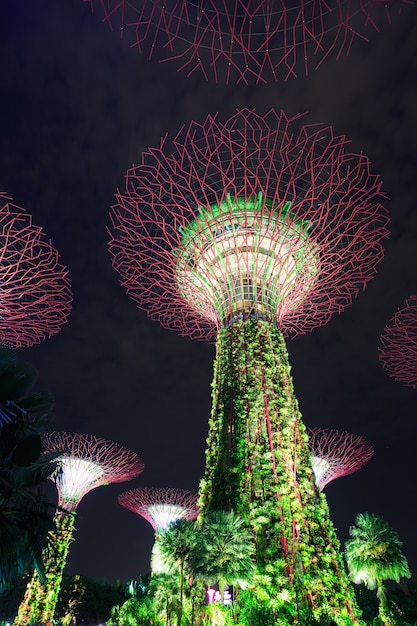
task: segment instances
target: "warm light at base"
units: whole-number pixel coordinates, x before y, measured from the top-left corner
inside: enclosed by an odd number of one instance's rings
[[[232,199],[229,195],[220,205],[214,205],[207,209],[200,208],[198,216],[185,229],[181,229],[182,238],[181,244],[174,252],[176,259],[176,278],[179,290],[191,307],[198,311],[209,320],[222,324],[241,314],[252,314],[271,321],[275,320],[279,309],[281,315],[298,307],[312,288],[319,273],[319,261],[318,248],[308,235],[308,223],[296,218],[290,211],[290,203],[286,202],[282,207],[274,206],[259,193],[257,197]]]
[[[91,490],[94,485],[99,483],[104,473],[103,467],[95,462],[71,456],[60,457],[59,461],[61,468],[61,472],[58,471],[57,480],[60,484],[59,495],[60,493],[60,501],[63,506],[73,503],[77,505],[84,495]]]
[[[182,506],[159,503],[157,503],[148,507],[149,514],[153,519],[158,530],[165,530],[175,521],[187,517],[187,509]]]

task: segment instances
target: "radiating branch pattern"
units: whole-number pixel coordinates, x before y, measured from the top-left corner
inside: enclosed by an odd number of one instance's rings
[[[121,493],[118,499],[119,504],[146,519],[152,526],[155,531],[167,529],[170,524],[179,519],[195,519],[198,515],[199,510],[197,504],[198,494],[187,490],[171,488],[138,488]]]
[[[402,383],[415,389],[417,388],[417,295],[413,294],[407,300],[405,306],[398,310],[384,329],[380,339],[379,354],[380,361],[382,366],[389,376]]]
[[[347,475],[357,471],[370,461],[374,454],[374,450],[371,444],[365,439],[359,435],[343,431],[328,429],[313,428],[307,430],[309,438],[309,448],[312,459],[313,470],[315,475],[316,483],[321,491],[327,484],[336,479]]]
[[[45,452],[54,453],[62,451],[62,456],[58,457],[60,467],[54,478],[58,493],[58,505],[68,511],[74,511],[81,500],[88,492],[97,487],[111,483],[117,483],[127,481],[140,474],[144,469],[144,464],[137,454],[116,443],[99,438],[92,435],[68,432],[50,432],[43,435],[43,445]]]
[[[338,58],[348,54],[356,40],[365,40],[402,10],[412,0],[336,0],[332,2],[320,0],[85,0],[102,20],[128,40],[128,44],[151,57],[175,61],[178,70],[184,70],[188,75],[199,74],[205,78],[227,83],[262,83],[270,81],[283,81],[319,67],[328,56]]]
[[[143,155],[141,164],[127,171],[125,191],[118,192],[111,214],[112,222],[110,248],[114,266],[129,294],[152,318],[184,335],[213,338],[226,319],[238,315],[243,307],[279,325],[285,335],[296,335],[326,323],[333,313],[341,313],[372,277],[383,254],[382,241],[387,235],[387,215],[380,203],[384,198],[379,177],[371,172],[369,160],[363,155],[348,153],[346,137],[334,135],[332,129],[319,124],[303,125],[299,115],[289,119],[284,112],[271,111],[263,117],[244,109],[223,123],[210,115],[203,124],[192,123],[177,135],[170,145],[165,138],[159,148],[151,149]]]
[[[50,533],[48,545],[43,554],[47,581],[43,586],[35,570],[28,585],[13,626],[24,626],[33,621],[48,626],[52,626],[54,614],[70,544],[73,540],[75,515],[78,504],[85,495],[93,489],[106,484],[123,482],[131,479],[143,472],[144,464],[137,454],[116,443],[90,435],[70,432],[51,432],[43,434],[42,441],[45,453],[63,453],[58,458],[59,466],[53,477],[58,493],[58,506],[54,519],[56,530]]]
[[[52,246],[40,227],[34,225],[31,216],[22,208],[14,204],[4,193],[0,193],[0,283],[1,295],[0,318],[0,344],[13,348],[26,347],[37,343],[58,332],[66,321],[71,309],[72,296],[67,268],[60,263],[58,253]]]

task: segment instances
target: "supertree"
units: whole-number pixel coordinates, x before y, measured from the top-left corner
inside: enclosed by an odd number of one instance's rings
[[[58,332],[67,319],[71,308],[72,297],[67,268],[60,264],[57,252],[46,237],[41,228],[33,224],[31,216],[22,208],[14,204],[5,193],[0,192],[0,274],[1,296],[0,333],[0,344],[13,349],[33,345]]]
[[[307,429],[309,437],[309,446],[313,469],[317,485],[321,491],[327,484],[336,479],[347,475],[357,471],[370,461],[374,454],[374,450],[371,444],[365,439],[359,435],[343,431],[329,429],[315,428]]]
[[[388,323],[384,329],[380,338],[379,355],[380,361],[382,366],[389,376],[402,383],[415,389],[417,388],[417,295],[409,295],[404,306],[396,312],[394,316]]]
[[[166,137],[127,172],[125,192],[118,191],[112,209],[109,247],[113,262],[130,296],[154,319],[186,336],[217,340],[205,473],[200,485],[201,518],[216,510],[235,510],[252,526],[259,579],[255,592],[264,605],[268,597],[273,610],[287,610],[296,621],[302,614],[345,616],[355,622],[355,604],[339,550],[338,539],[329,518],[326,500],[315,484],[306,433],[294,392],[284,335],[296,335],[326,323],[334,312],[340,313],[372,277],[383,252],[381,241],[387,234],[387,215],[381,204],[381,179],[371,173],[367,157],[346,152],[346,139],[320,124],[302,125],[301,116],[290,117],[271,109],[264,117],[244,109],[223,123],[215,116],[182,129],[169,144]]]
[[[254,83],[285,80],[292,76],[306,74],[319,66],[328,55],[338,58],[349,53],[355,39],[366,40],[370,32],[379,30],[379,24],[391,21],[393,14],[401,11],[412,0],[333,0],[236,0],[165,0],[85,0],[113,30],[119,30],[128,40],[131,46],[152,57],[157,49],[163,60],[175,60],[179,70],[185,70],[188,75],[199,73],[206,79],[213,78],[219,82]]]
[[[43,434],[43,448],[46,455],[58,455],[59,467],[53,477],[57,489],[58,499],[56,512],[54,518],[54,530],[50,532],[49,542],[44,554],[46,577],[46,584],[42,585],[38,573],[34,573],[27,587],[24,598],[20,606],[14,624],[21,626],[33,621],[48,625],[52,624],[56,604],[70,544],[73,540],[76,509],[84,496],[94,488],[112,483],[118,483],[130,480],[141,473],[144,468],[144,464],[137,454],[113,442],[90,435],[70,432],[51,432]]]
[[[187,490],[172,488],[138,488],[124,492],[119,495],[118,501],[120,505],[141,516],[151,524],[155,532],[157,539],[159,531],[164,531],[174,522],[180,519],[192,520],[197,518],[199,511],[197,503],[198,498],[198,494]],[[151,566],[152,572],[156,573],[164,569],[160,561],[158,548],[158,544],[156,541],[152,549]]]

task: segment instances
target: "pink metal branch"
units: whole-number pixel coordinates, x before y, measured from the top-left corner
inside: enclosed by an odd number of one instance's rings
[[[14,204],[4,193],[0,194],[0,344],[13,348],[26,347],[37,343],[59,331],[70,313],[72,297],[67,268],[60,264],[58,254],[44,234],[41,228],[34,225],[31,216],[22,208]]]
[[[141,163],[127,171],[125,189],[116,193],[116,203],[111,209],[110,249],[113,264],[130,296],[152,318],[184,335],[212,340],[223,323],[221,308],[232,310],[234,300],[247,289],[258,290],[267,301],[269,319],[278,325],[286,335],[298,335],[326,323],[333,313],[341,313],[373,276],[383,253],[381,240],[387,236],[387,213],[380,203],[384,198],[379,177],[371,172],[370,162],[364,155],[349,152],[346,137],[334,135],[331,128],[318,124],[302,124],[301,116],[289,118],[282,112],[271,111],[264,116],[242,109],[224,123],[210,116],[201,124],[193,122],[178,133],[170,143],[165,137],[158,148],[150,148],[142,157]],[[231,264],[225,252],[213,252],[227,234],[229,243],[237,249],[235,260],[253,274],[249,288],[243,275],[231,287],[228,272]],[[251,250],[257,246],[256,255],[263,245],[252,236],[255,231],[264,233],[265,244],[261,253],[272,261],[254,262]],[[236,226],[236,207],[242,200],[256,205],[249,218],[241,215]],[[268,277],[268,266],[273,262],[274,277],[281,272],[281,287],[273,286]],[[212,293],[220,283],[224,286],[221,304]],[[187,273],[201,273],[202,277],[188,280]],[[217,217],[214,207],[222,207],[222,215]]]
[[[151,524],[155,531],[166,528],[171,523],[179,519],[191,520],[196,518],[199,513],[197,502],[198,498],[198,494],[186,490],[170,488],[137,488],[123,493],[118,497],[119,504],[135,513],[139,514]]]
[[[374,450],[371,444],[361,436],[343,431],[328,429],[313,428],[308,430],[309,438],[309,447],[312,459],[313,469],[316,475],[316,479],[319,489],[323,490],[326,485],[337,478],[353,473],[363,467],[374,456]]]
[[[405,306],[398,310],[394,316],[385,327],[380,339],[379,356],[382,366],[389,376],[402,383],[415,389],[417,388],[417,295],[411,295],[407,300]]]
[[[199,73],[206,79],[213,78],[218,82],[254,83],[285,80],[299,74],[308,74],[309,70],[317,68],[330,55],[337,58],[348,54],[355,39],[366,40],[373,31],[378,30],[381,22],[390,22],[393,15],[400,12],[412,0],[336,0],[332,2],[324,0],[95,0],[85,0],[104,22],[127,38],[131,46],[151,57],[155,54],[163,60],[175,60],[179,70],[184,70],[188,75]]]
[[[59,467],[54,477],[59,497],[58,504],[68,510],[75,510],[83,497],[91,490],[97,487],[111,483],[117,483],[130,480],[144,471],[144,464],[137,454],[116,443],[96,437],[92,435],[69,432],[50,432],[44,434],[42,438],[44,453],[53,453],[62,452],[62,455],[58,457]]]

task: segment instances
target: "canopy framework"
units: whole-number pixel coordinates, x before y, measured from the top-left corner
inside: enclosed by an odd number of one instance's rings
[[[32,576],[14,622],[14,626],[23,626],[32,620],[48,626],[52,626],[54,614],[70,544],[74,539],[74,524],[77,506],[85,495],[94,488],[112,483],[117,483],[130,480],[144,471],[144,463],[137,454],[116,443],[90,435],[71,432],[48,432],[42,436],[43,449],[46,454],[62,453],[58,458],[59,465],[52,479],[55,483],[58,495],[58,506],[54,518],[55,530],[51,532],[43,557],[46,573],[46,585],[42,585],[36,570]]]
[[[179,519],[193,520],[197,518],[199,511],[197,502],[198,498],[198,494],[187,490],[171,488],[137,488],[124,492],[119,495],[118,502],[122,506],[141,516],[148,521],[156,532],[160,530],[165,530],[175,521]]]
[[[339,58],[349,53],[356,40],[367,40],[382,25],[388,22],[408,4],[408,0],[353,0],[349,2],[340,0],[330,3],[323,0],[107,0],[84,0],[112,30],[119,31],[132,47],[149,56],[171,61],[188,75],[197,74],[217,82],[247,84],[286,80],[290,77],[308,73],[320,66],[327,57]]]
[[[318,487],[322,491],[328,483],[336,479],[350,474],[359,470],[368,462],[372,459],[374,452],[372,445],[362,436],[344,431],[340,431],[331,429],[311,428],[307,429],[309,437],[309,447],[312,460],[313,469]]]
[[[198,499],[198,494],[187,490],[172,488],[139,488],[121,493],[118,499],[119,504],[146,519],[151,525],[155,533],[155,540],[151,555],[151,570],[153,574],[169,573],[169,569],[161,556],[159,542],[160,533],[165,532],[175,522],[179,520],[195,520],[199,514]]]
[[[381,334],[379,350],[379,357],[381,365],[388,375],[400,382],[415,389],[417,388],[417,293],[409,296],[404,306],[399,309],[388,323]]]
[[[331,128],[315,124],[303,124],[302,115],[289,118],[281,111],[261,115],[243,109],[224,123],[210,116],[201,124],[192,123],[169,142],[167,138],[143,155],[141,163],[127,171],[125,190],[116,193],[116,203],[112,208],[109,248],[116,268],[130,296],[154,319],[186,336],[216,340],[212,403],[206,454],[206,470],[200,485],[201,517],[218,510],[235,510],[249,523],[254,539],[260,591],[275,618],[281,610],[292,610],[296,622],[340,616],[353,624],[357,622],[357,610],[324,496],[315,484],[306,430],[296,401],[284,335],[296,335],[326,323],[333,313],[342,311],[373,276],[383,253],[382,241],[388,232],[380,178],[372,174],[366,156],[349,153],[345,137],[335,137]]]
[[[3,346],[15,349],[36,344],[60,331],[70,314],[72,299],[71,286],[67,268],[60,263],[58,252],[54,249],[41,228],[33,224],[32,217],[22,208],[18,206],[4,193],[0,192],[0,280],[1,290],[0,327],[0,342]]]

